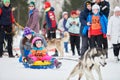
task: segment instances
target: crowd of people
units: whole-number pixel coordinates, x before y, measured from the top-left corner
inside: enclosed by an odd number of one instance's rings
[[[114,10],[114,14],[109,18],[110,6],[109,2],[108,2],[104,0],[94,0],[94,2],[90,1],[85,1],[83,10],[72,10],[70,13],[70,17],[69,14],[66,10],[62,13],[62,17],[57,23],[56,17],[54,12],[54,8],[52,6],[48,1],[44,3],[45,19],[45,23],[43,33],[47,33],[45,34],[39,34],[40,29],[39,22],[39,11],[35,6],[35,2],[30,2],[28,6],[29,7],[28,20],[25,27],[23,37],[20,44],[20,50],[22,55],[20,59],[21,62],[23,58],[28,56],[33,46],[32,44],[32,40],[36,37],[40,37],[40,39],[44,46],[45,48],[47,45],[47,43],[44,37],[42,36],[47,35],[47,39],[51,39],[56,38],[56,30],[59,30],[61,34],[61,38],[65,37],[64,36],[64,33],[69,33],[69,39],[64,42],[64,46],[66,54],[67,53],[69,53],[68,44],[70,42],[72,54],[73,56],[76,54],[75,51],[75,47],[76,47],[78,55],[78,56],[82,57],[88,48],[93,48],[104,49],[106,52],[107,54],[108,46],[108,40],[110,40],[112,42],[113,46],[113,53],[117,60],[119,60],[120,40],[120,27],[119,29],[120,23],[120,7],[118,6],[116,6]],[[14,24],[15,20],[13,16],[13,13],[11,9],[10,0],[3,0],[3,5],[0,9],[0,53],[0,57],[2,57],[3,53],[3,48],[4,40],[6,40],[8,45],[7,47],[9,55],[9,57],[15,57],[13,56],[12,47],[13,39],[12,28],[12,24]],[[80,46],[80,42],[82,42],[81,44],[81,48]],[[81,39],[83,41],[80,41],[80,37]],[[109,55],[105,56],[108,57],[108,56]]]

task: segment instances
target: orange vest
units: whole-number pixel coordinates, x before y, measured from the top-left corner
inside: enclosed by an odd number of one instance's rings
[[[32,55],[38,57],[42,57],[46,55],[47,51],[46,49],[42,50],[31,50]]]
[[[99,16],[94,16],[93,14],[92,18],[92,22],[90,28],[90,35],[101,35],[102,34],[100,21]]]

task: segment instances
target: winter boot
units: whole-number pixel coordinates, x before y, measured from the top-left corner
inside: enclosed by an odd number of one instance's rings
[[[23,58],[23,63],[26,63],[27,62],[27,58]]]
[[[57,69],[61,67],[62,63],[57,61],[55,64],[55,65]]]
[[[9,55],[9,58],[15,58],[15,56],[13,55]]]
[[[28,56],[27,61],[29,64],[33,64],[34,61],[30,58]]]
[[[115,61],[116,62],[120,61],[120,58],[119,60],[118,56],[116,56],[114,57]]]

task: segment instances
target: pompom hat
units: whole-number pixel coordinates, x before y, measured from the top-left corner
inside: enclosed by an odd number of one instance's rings
[[[44,4],[44,9],[50,8],[51,6],[50,2],[46,1]]]
[[[25,26],[23,35],[25,36],[29,34],[32,34],[32,30],[28,27],[26,27]]]
[[[96,9],[100,10],[100,6],[96,4],[95,3],[92,7],[92,10]]]
[[[35,37],[34,39],[33,37],[32,44],[33,45],[36,41],[40,40],[41,41],[43,40],[39,37]]]

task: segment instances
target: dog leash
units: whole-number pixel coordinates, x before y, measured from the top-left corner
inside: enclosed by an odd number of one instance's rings
[[[63,57],[59,57],[56,59],[61,60],[66,60],[79,62],[80,59],[75,59]]]

